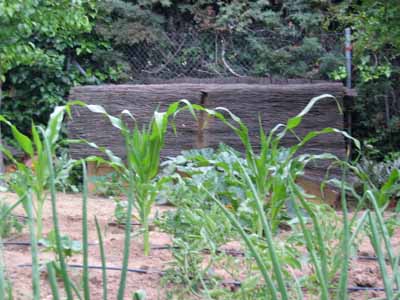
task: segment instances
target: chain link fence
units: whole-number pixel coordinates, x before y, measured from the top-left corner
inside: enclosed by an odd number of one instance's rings
[[[204,31],[188,30],[184,32],[172,32],[159,34],[153,41],[147,41],[137,42],[131,45],[125,44],[116,46],[127,65],[127,72],[131,82],[142,83],[152,83],[191,78],[195,79],[238,78],[250,77],[268,80],[281,80],[299,78],[310,80],[327,79],[344,64],[345,60],[344,56],[343,33],[306,35],[299,36],[288,32],[284,34],[265,30],[236,33],[217,31]]]

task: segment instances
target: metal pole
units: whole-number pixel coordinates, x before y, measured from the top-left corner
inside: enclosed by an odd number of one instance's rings
[[[346,86],[348,89],[351,89],[352,83],[352,53],[351,34],[351,30],[350,28],[346,28],[345,31],[345,47],[346,67],[346,71],[347,75]]]
[[[4,157],[2,152],[0,148],[0,187],[2,187],[6,184],[4,184],[4,180],[1,177],[5,174]],[[2,83],[0,80],[0,112],[1,114],[2,96]],[[0,125],[0,146],[2,146],[2,138],[1,127],[1,123]]]
[[[346,87],[349,91],[352,87],[352,54],[351,33],[351,29],[346,27],[345,32],[345,47],[346,69],[347,76],[346,81]],[[347,111],[347,130],[349,135],[352,135],[352,102],[353,98],[349,98],[346,100],[351,100],[349,104],[348,102],[345,106]],[[347,157],[350,158],[352,151],[352,143],[349,139],[349,141],[347,141]]]

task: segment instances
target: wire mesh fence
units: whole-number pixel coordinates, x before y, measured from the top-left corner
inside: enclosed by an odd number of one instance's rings
[[[153,82],[184,78],[196,78],[205,79],[233,77],[239,78],[248,77],[275,79],[301,78],[310,80],[319,79],[328,79],[335,70],[344,65],[343,33],[328,34],[300,35],[288,31],[284,34],[266,30],[243,32],[209,31],[188,30],[184,32],[171,32],[159,34],[153,41],[147,41],[137,42],[131,45],[126,44],[117,46],[128,65],[128,71],[130,79],[137,82]]]

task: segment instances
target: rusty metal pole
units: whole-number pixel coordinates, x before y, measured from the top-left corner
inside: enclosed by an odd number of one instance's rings
[[[352,87],[352,53],[351,34],[351,30],[350,28],[346,28],[345,31],[345,47],[346,67],[346,74],[347,72],[346,87],[349,89],[353,88]]]
[[[345,47],[346,69],[346,88],[350,91],[352,87],[352,50],[351,33],[351,29],[346,27],[345,32]],[[351,103],[347,103],[346,107],[347,113],[347,130],[350,136],[351,135],[352,135],[352,103]],[[352,151],[352,142],[349,140],[347,143],[347,157],[350,158]],[[354,100],[351,97],[351,102]]]
[[[4,186],[4,181],[2,177],[5,173],[4,159],[2,151],[0,149],[0,187]],[[2,83],[0,79],[0,113],[1,113],[2,95]],[[2,146],[2,142],[1,127],[1,123],[0,125],[0,146]]]

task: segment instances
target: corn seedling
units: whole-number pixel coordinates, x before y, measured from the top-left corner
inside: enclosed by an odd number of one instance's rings
[[[161,112],[155,111],[150,123],[141,127],[130,113],[126,111],[122,112],[122,116],[128,116],[133,120],[134,124],[133,129],[130,129],[129,124],[121,118],[109,115],[102,106],[92,105],[84,105],[91,111],[95,113],[100,113],[107,116],[113,126],[120,130],[125,142],[126,156],[126,164],[120,159],[114,156],[109,150],[101,149],[108,155],[112,163],[121,174],[122,178],[128,183],[127,193],[128,197],[126,229],[130,231],[130,225],[133,206],[137,210],[143,231],[143,245],[145,255],[149,255],[150,250],[149,231],[149,216],[157,195],[161,188],[163,181],[153,182],[158,174],[160,162],[160,153],[164,145],[165,137],[171,117],[174,117],[180,110],[189,108],[194,116],[192,105],[188,102],[183,100],[174,103],[169,106],[166,112]],[[90,142],[89,145],[100,148]],[[125,240],[127,246],[130,240]],[[181,108],[181,104],[186,105]]]
[[[49,182],[48,155],[53,159],[57,148],[62,123],[66,110],[68,111],[70,107],[64,106],[62,107],[57,107],[51,115],[47,127],[43,132],[43,136],[41,137],[36,126],[33,123],[31,129],[32,135],[32,139],[22,133],[10,122],[0,115],[0,121],[10,127],[16,143],[24,152],[29,158],[31,162],[31,166],[19,162],[15,159],[10,151],[0,145],[0,150],[16,165],[18,175],[11,188],[17,193],[20,198],[25,197],[27,191],[32,191],[33,195],[32,202],[34,215],[36,218],[36,239],[42,238],[42,221],[43,207],[47,194],[47,190],[49,186]],[[50,152],[47,153],[44,146],[44,137],[48,138]]]

